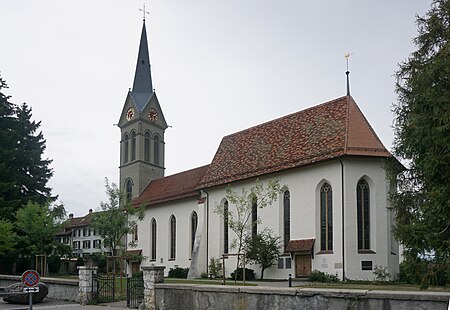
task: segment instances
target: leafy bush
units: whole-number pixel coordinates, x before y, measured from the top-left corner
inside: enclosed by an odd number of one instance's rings
[[[84,266],[84,259],[82,257],[78,257],[76,262],[76,266]]]
[[[95,263],[98,268],[99,271],[103,273],[107,273],[106,272],[107,256],[105,254],[99,253],[94,253],[90,255],[91,260]]]
[[[203,279],[208,279],[208,273],[206,272],[202,272],[200,278]]]
[[[231,273],[231,278],[234,279],[235,279],[236,272],[237,274],[236,280],[238,280],[243,281],[243,268],[239,268],[237,269]],[[245,268],[245,277],[246,281],[249,280],[255,280],[255,273],[253,269]]]
[[[179,278],[186,279],[189,271],[189,268],[181,268],[177,267],[177,268],[170,269],[168,275],[169,278]]]
[[[375,281],[381,282],[385,282],[389,279],[390,275],[388,272],[388,268],[380,265],[376,265],[375,264],[373,273],[375,277]]]
[[[212,278],[217,278],[222,277],[222,265],[219,258],[217,258],[212,257],[210,258],[209,271],[210,275],[211,273]]]
[[[134,273],[132,275],[133,278],[143,278],[143,271],[138,271]]]
[[[337,276],[337,275],[328,274],[324,272],[317,270],[313,270],[315,271],[312,271],[309,277],[309,280],[313,282],[319,282],[323,283],[328,282],[338,282],[339,280]]]
[[[62,262],[59,256],[52,255],[47,258],[47,261],[50,274],[51,273],[58,273],[62,264]]]

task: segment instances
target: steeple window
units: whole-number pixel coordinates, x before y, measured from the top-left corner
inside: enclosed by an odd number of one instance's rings
[[[144,136],[144,161],[149,162],[150,160],[150,133],[147,131]]]
[[[136,134],[133,130],[131,133],[131,161],[137,160],[136,159]]]
[[[123,162],[124,164],[128,162],[129,160],[128,154],[129,150],[129,138],[128,134],[125,134],[124,136],[123,147],[123,151],[122,156],[123,154]]]
[[[160,139],[158,135],[155,135],[154,138],[154,164],[159,165],[160,163]]]

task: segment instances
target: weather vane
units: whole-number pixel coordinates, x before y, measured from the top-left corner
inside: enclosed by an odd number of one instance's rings
[[[145,23],[145,14],[150,14],[150,12],[146,11],[145,8],[145,2],[143,5],[143,9],[140,9],[138,10],[143,12],[143,20]]]
[[[347,71],[345,73],[347,76],[347,96],[351,95],[350,94],[350,90],[349,77],[350,72],[349,71],[349,59],[350,55],[352,55],[351,53],[347,53],[343,56],[346,58],[346,63]]]

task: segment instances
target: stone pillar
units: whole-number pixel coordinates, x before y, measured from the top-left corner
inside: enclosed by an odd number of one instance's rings
[[[164,283],[164,272],[165,266],[158,266],[153,265],[149,266],[142,266],[143,273],[144,287],[144,297],[143,302],[139,308],[141,310],[157,310],[156,303],[156,298],[155,283]]]
[[[79,280],[79,302],[82,306],[88,304],[93,301],[93,293],[96,288],[97,284],[96,279],[93,275],[97,275],[97,271],[98,267],[78,266]]]

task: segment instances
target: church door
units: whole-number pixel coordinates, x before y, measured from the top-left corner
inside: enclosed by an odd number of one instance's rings
[[[296,255],[295,258],[295,263],[296,277],[307,277],[310,275],[311,271],[311,255]]]

